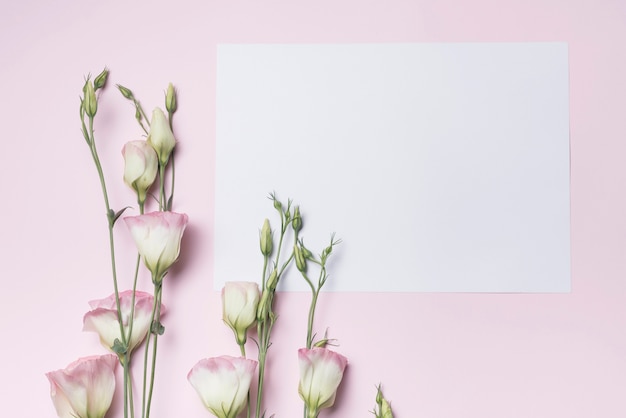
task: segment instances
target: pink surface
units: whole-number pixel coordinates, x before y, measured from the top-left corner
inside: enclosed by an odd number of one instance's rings
[[[162,102],[163,90],[171,80],[180,90],[180,110],[175,121],[180,143],[176,210],[188,213],[191,222],[183,243],[184,259],[166,280],[164,301],[169,308],[159,365],[153,418],[209,416],[184,376],[200,357],[238,353],[229,331],[220,321],[219,295],[212,291],[212,247],[216,44],[222,42],[373,42],[564,41],[569,43],[571,99],[572,237],[573,293],[560,295],[370,294],[323,294],[316,329],[328,327],[350,362],[336,407],[322,416],[363,417],[373,406],[376,384],[382,381],[398,417],[494,417],[626,417],[626,332],[626,201],[624,197],[624,115],[626,111],[626,4],[622,1],[573,2],[569,1],[347,1],[287,2],[270,1],[190,2],[99,2],[74,0],[61,2],[26,1],[5,4],[0,21],[0,113],[2,119],[4,152],[0,153],[2,210],[5,242],[1,254],[4,303],[0,305],[3,359],[2,416],[55,416],[44,373],[64,366],[79,357],[103,352],[95,335],[80,332],[88,301],[111,293],[105,219],[96,174],[79,130],[78,99],[84,74],[111,67],[111,81],[131,87],[148,109]],[[297,350],[305,339],[306,295],[288,294],[279,305],[281,315],[270,361],[274,368],[267,384],[274,389],[267,407],[279,417],[302,416],[297,390]],[[115,207],[134,199],[121,184],[121,148],[124,142],[140,137],[131,106],[110,88],[99,110],[97,133]],[[120,256],[121,270],[129,272],[134,255]],[[129,242],[122,228],[118,228],[119,247]]]

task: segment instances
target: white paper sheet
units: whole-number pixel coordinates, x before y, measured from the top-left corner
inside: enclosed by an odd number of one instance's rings
[[[570,292],[570,242],[568,76],[567,44],[560,43],[440,43],[434,44],[266,45],[219,45],[217,83],[217,143],[215,245],[215,288],[220,289],[226,280],[259,280],[262,264],[257,235],[265,216],[278,228],[274,210],[266,196],[274,190],[285,202],[289,197],[301,206],[305,225],[302,235],[306,246],[318,253],[326,246],[333,231],[343,240],[333,257],[326,289],[335,291],[460,292]],[[281,284],[281,290],[308,290],[294,268]]]

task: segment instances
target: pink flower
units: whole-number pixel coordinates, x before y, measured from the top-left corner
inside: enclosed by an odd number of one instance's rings
[[[83,330],[96,332],[100,337],[100,341],[107,349],[111,350],[117,338],[121,343],[120,327],[117,314],[115,295],[113,294],[105,299],[89,301],[92,310],[85,314],[83,319],[84,325]],[[134,312],[132,334],[128,342],[128,353],[130,354],[134,348],[142,342],[150,329],[152,309],[154,300],[153,296],[145,292],[135,291]],[[132,303],[133,292],[130,289],[119,294],[122,323],[125,335],[128,336]],[[165,307],[161,306],[161,312],[165,312]]]
[[[146,198],[147,192],[155,180],[158,168],[158,159],[156,151],[145,141],[140,140],[132,141],[125,144],[122,150],[122,154],[125,162],[124,171],[124,182],[136,192],[140,203],[144,202]]]
[[[140,254],[144,259],[145,265],[151,271],[154,283],[159,283],[169,268],[178,258],[180,251],[180,244],[182,236],[188,221],[187,215],[173,212],[162,212],[158,211],[136,216],[128,217],[124,218]]]
[[[238,345],[244,344],[247,338],[246,333],[248,329],[256,320],[256,312],[260,297],[259,287],[257,283],[253,282],[226,282],[222,290],[223,321],[234,331]]]
[[[81,358],[69,365],[66,369],[50,372],[46,374],[51,386],[51,396],[59,418],[100,418],[104,417],[111,404],[115,390],[115,368],[118,362],[117,356],[107,355]]]
[[[331,407],[334,403],[337,389],[342,379],[345,368],[347,365],[347,358],[337,353],[325,348],[317,348],[307,349],[303,348],[298,350],[298,354],[300,373],[300,379],[298,391],[306,406],[308,411],[308,418],[316,418],[322,408]]]
[[[245,408],[247,396],[257,364],[255,360],[227,356],[203,359],[198,362],[188,374],[188,379],[199,395],[207,409],[218,418],[235,418]]]

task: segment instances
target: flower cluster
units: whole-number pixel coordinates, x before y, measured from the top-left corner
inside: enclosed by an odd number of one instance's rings
[[[157,355],[157,340],[165,331],[161,319],[167,310],[162,303],[163,281],[180,254],[182,238],[188,222],[187,214],[173,212],[175,140],[172,120],[178,106],[175,88],[170,84],[165,93],[165,111],[156,107],[149,119],[131,89],[116,85],[121,94],[133,104],[136,119],[146,138],[127,142],[122,149],[124,164],[123,181],[135,194],[139,215],[123,216],[130,205],[116,211],[110,206],[103,166],[99,158],[93,126],[98,110],[99,94],[106,85],[109,73],[106,69],[92,80],[87,76],[80,103],[80,116],[83,135],[95,164],[104,197],[108,226],[112,272],[113,292],[110,296],[89,302],[91,309],[83,317],[83,330],[96,333],[108,354],[81,358],[63,369],[47,373],[54,405],[59,418],[104,418],[109,409],[116,389],[115,369],[119,363],[123,370],[123,412],[125,418],[135,418],[135,400],[131,361],[139,346],[144,345],[141,402],[141,418],[148,418],[150,413]],[[326,336],[316,341],[314,329],[316,305],[322,288],[328,279],[327,263],[335,247],[340,241],[331,236],[329,245],[316,256],[306,247],[302,238],[303,220],[300,209],[289,200],[285,205],[273,193],[270,198],[280,220],[280,227],[273,231],[269,219],[265,219],[260,230],[259,247],[262,258],[260,282],[227,282],[222,291],[222,320],[233,332],[241,356],[224,355],[199,360],[186,376],[208,411],[217,418],[236,418],[245,411],[246,417],[265,418],[264,387],[268,351],[272,343],[272,331],[278,317],[274,309],[278,286],[285,271],[293,266],[312,291],[303,346],[294,354],[293,363],[299,365],[300,377],[297,392],[303,400],[304,418],[317,418],[321,410],[333,406],[348,360],[341,354],[328,348],[332,341]],[[115,224],[121,216],[137,251],[137,264],[128,290],[120,290],[115,259]],[[389,404],[378,387],[377,408],[373,412],[377,418],[393,418]],[[137,290],[141,262],[150,274],[153,289],[152,293]],[[254,342],[256,359],[248,358],[249,335]],[[256,384],[256,400],[251,399],[251,390]]]
[[[273,231],[269,220],[265,219],[260,231],[259,247],[263,262],[260,284],[256,282],[227,282],[222,290],[222,320],[233,332],[242,357],[236,359],[226,356],[203,359],[194,366],[188,377],[209,411],[219,418],[234,418],[244,409],[249,398],[241,395],[243,391],[248,392],[258,365],[255,417],[260,418],[265,414],[263,393],[266,361],[271,342],[271,333],[278,316],[274,311],[277,286],[286,269],[294,265],[311,288],[312,296],[308,319],[305,346],[298,351],[297,358],[300,369],[300,382],[297,390],[304,403],[305,418],[316,418],[322,409],[332,406],[348,362],[346,357],[325,347],[329,341],[327,337],[315,342],[313,330],[315,309],[319,294],[328,277],[326,266],[333,249],[340,242],[332,237],[329,245],[317,258],[305,247],[300,236],[303,224],[300,208],[289,201],[285,206],[273,193],[270,197],[280,219],[280,229]],[[246,357],[246,345],[249,331],[254,334],[254,345],[257,349],[257,360],[251,360]],[[310,279],[308,264],[318,266],[319,274],[317,280]],[[247,406],[247,417],[251,416],[253,406],[251,401]],[[216,390],[217,381],[222,389]],[[288,237],[294,240],[287,245]]]
[[[145,342],[145,358],[152,357],[151,368],[145,367],[142,406],[142,416],[148,417],[149,413],[156,360],[156,339],[165,331],[160,320],[166,309],[161,302],[163,279],[179,256],[182,237],[188,221],[187,214],[173,212],[173,161],[176,142],[172,128],[172,116],[176,109],[176,93],[172,84],[168,86],[165,99],[167,114],[157,106],[148,119],[140,103],[129,88],[118,85],[119,92],[133,103],[137,120],[148,139],[132,140],[122,147],[124,162],[123,182],[135,192],[140,215],[123,217],[124,222],[136,245],[138,255],[137,262],[142,261],[151,275],[154,290],[152,294],[137,290],[139,271],[137,267],[129,290],[120,291],[115,262],[114,227],[129,206],[117,211],[110,206],[102,163],[99,158],[93,126],[98,109],[99,92],[106,86],[109,73],[106,69],[93,80],[88,77],[84,85],[80,105],[80,115],[83,135],[95,164],[103,193],[108,223],[114,293],[105,298],[90,302],[91,310],[83,316],[83,330],[98,333],[101,344],[113,354],[97,357],[89,357],[80,359],[63,370],[48,373],[53,401],[60,417],[84,418],[104,417],[111,403],[115,386],[114,367],[120,362],[124,372],[124,416],[134,416],[130,360],[139,345]],[[168,194],[165,185],[168,172],[171,176],[171,188]],[[154,210],[145,212],[152,205]],[[153,195],[150,190],[157,188]]]

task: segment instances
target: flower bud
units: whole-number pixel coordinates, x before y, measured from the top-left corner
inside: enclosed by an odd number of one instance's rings
[[[272,253],[273,245],[272,233],[268,219],[265,219],[260,233],[260,248],[261,252],[264,256],[268,256]]]
[[[300,213],[299,206],[296,206],[294,212],[292,223],[292,227],[293,229],[296,233],[300,231],[302,227],[302,219]]]
[[[175,138],[163,111],[157,107],[153,111],[149,135],[147,139],[148,143],[154,148],[158,155],[160,164],[164,167],[167,163],[170,155],[176,144]]]
[[[379,407],[382,405],[383,396],[382,391],[380,385],[377,387],[376,402]]]
[[[84,90],[84,94],[83,107],[87,115],[92,118],[94,117],[97,111],[97,98],[96,98],[94,86],[91,80],[87,80],[83,90]]]
[[[158,167],[158,158],[156,153],[152,147],[145,141],[141,140],[131,141],[125,144],[122,150],[125,162],[124,171],[124,182],[137,193],[139,203],[145,202],[148,191],[156,178]]]
[[[383,397],[380,410],[382,418],[393,418],[393,416],[391,408],[389,402],[385,399]]]
[[[300,248],[303,255],[306,260],[315,260],[315,258],[310,250],[307,249],[301,242],[300,244]]]
[[[296,244],[295,246],[294,244],[294,259],[295,257],[296,266],[300,272],[305,272],[306,270],[306,260],[300,247]]]
[[[106,83],[108,76],[109,71],[106,67],[94,80],[94,88],[96,91],[104,87]]]
[[[271,309],[271,298],[272,292],[267,290],[262,292],[261,299],[258,305],[257,312],[257,321],[260,323],[264,322],[266,318],[267,319]]]
[[[135,99],[131,90],[123,86],[118,84],[117,86],[122,95],[127,99],[131,100]]]
[[[177,102],[176,91],[172,83],[169,83],[166,93],[166,97],[165,101],[166,109],[170,114],[174,113],[177,109]]]
[[[277,271],[275,268],[271,273],[268,279],[266,286],[268,290],[273,291],[275,290],[278,282],[278,276]]]

